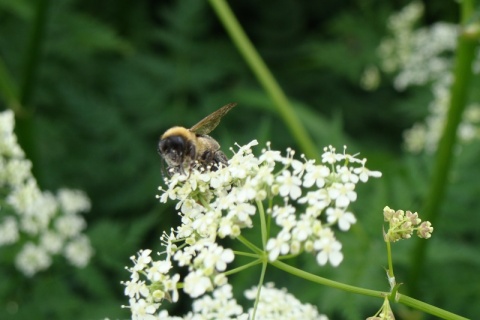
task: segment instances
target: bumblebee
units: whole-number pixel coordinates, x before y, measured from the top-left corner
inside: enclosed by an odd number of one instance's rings
[[[214,170],[221,165],[226,166],[228,162],[228,158],[220,149],[219,143],[208,134],[216,128],[220,121],[231,109],[237,105],[236,103],[229,103],[206,117],[189,129],[178,126],[173,127],[167,130],[160,138],[158,145],[158,151],[167,164],[169,173],[172,174],[177,172],[181,173],[185,173],[185,169],[190,169],[193,167]]]

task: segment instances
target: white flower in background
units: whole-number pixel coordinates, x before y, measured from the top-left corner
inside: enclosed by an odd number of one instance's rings
[[[18,269],[28,276],[32,276],[39,271],[47,269],[51,264],[51,257],[45,249],[30,242],[27,242],[23,247],[19,254],[16,257],[15,264]]]
[[[43,232],[41,236],[40,237],[40,245],[45,248],[48,252],[52,254],[56,254],[60,252],[63,246],[64,238],[63,236],[56,232],[51,230],[46,230],[48,231]]]
[[[5,217],[0,225],[0,246],[11,244],[16,242],[19,238],[19,232],[18,228],[17,221],[15,218],[8,216],[9,217]],[[0,213],[2,209],[0,206]]]
[[[14,133],[14,115],[12,111],[8,110],[0,113],[0,157],[17,158],[24,158],[24,153],[18,144],[17,139]],[[0,181],[0,185],[4,182]]]
[[[414,124],[411,128],[404,132],[405,147],[409,152],[416,153],[424,151],[431,153],[435,152],[445,124],[450,100],[450,88],[453,81],[451,74],[453,63],[454,51],[456,47],[459,30],[458,25],[440,22],[421,28],[415,28],[423,14],[424,8],[421,2],[413,1],[402,10],[389,18],[388,26],[391,36],[384,39],[379,46],[378,52],[384,73],[394,73],[394,87],[401,92],[411,86],[430,86],[432,93],[433,99],[429,106],[429,114],[423,122]],[[464,143],[480,138],[480,120],[475,116],[479,111],[479,101],[472,100],[467,105],[457,133],[460,141]],[[478,51],[474,64],[473,72],[479,74],[480,56],[480,51]]]
[[[93,253],[89,239],[81,233],[87,227],[84,218],[78,213],[90,210],[90,201],[82,191],[62,189],[56,194],[40,190],[31,172],[32,165],[20,147],[14,134],[14,117],[11,111],[0,112],[0,193],[4,199],[0,199],[4,203],[0,208],[0,251],[2,246],[16,246],[18,253],[15,259],[15,267],[28,276],[33,276],[38,272],[46,269],[52,264],[52,255],[63,254],[71,264],[77,267],[83,267],[87,265]]]
[[[65,213],[69,213],[74,214],[82,212],[87,212],[91,209],[91,204],[88,198],[84,192],[79,190],[74,190],[62,188],[57,192],[57,196],[60,206]]]
[[[79,268],[85,267],[88,263],[93,254],[93,250],[89,238],[84,235],[79,235],[65,245],[64,255],[71,264]]]
[[[229,165],[214,171],[199,171],[194,169],[185,176],[177,173],[165,180],[167,187],[158,189],[163,193],[158,196],[160,202],[177,201],[176,209],[181,219],[181,224],[168,235],[161,238],[165,251],[157,258],[151,254],[151,250],[142,250],[132,259],[134,266],[126,269],[131,272],[130,280],[125,282],[125,293],[129,298],[133,318],[149,317],[153,313],[135,314],[136,308],[141,305],[140,311],[145,312],[145,306],[161,306],[162,300],[178,300],[177,283],[184,293],[195,299],[193,314],[186,315],[185,319],[203,319],[204,309],[209,318],[217,319],[226,313],[209,313],[217,302],[229,299],[228,268],[235,258],[234,250],[223,246],[231,241],[224,242],[222,238],[238,239],[252,249],[248,255],[254,256],[264,251],[271,263],[287,255],[297,255],[305,251],[315,256],[318,264],[337,266],[343,261],[342,246],[335,236],[335,230],[346,231],[356,222],[355,215],[346,208],[357,199],[356,185],[371,178],[380,177],[382,173],[366,169],[366,160],[347,154],[345,147],[340,154],[331,146],[325,148],[319,164],[302,156],[300,160],[294,158],[294,150],[288,149],[285,155],[270,148],[269,143],[257,158],[251,150],[258,142],[253,141],[244,146],[240,146],[229,161]],[[282,319],[321,319],[317,313],[308,308],[300,312],[300,305],[292,304],[291,310],[282,309],[283,295],[278,305],[270,307],[278,309]],[[260,230],[265,248],[258,248],[244,239],[243,229],[257,227],[258,221],[268,219],[270,225],[260,228],[272,230]],[[241,318],[234,302],[231,306],[233,318]],[[162,319],[170,316],[164,311],[159,311]],[[218,301],[212,301],[208,295],[210,291]],[[176,268],[182,268],[183,272],[176,273]]]

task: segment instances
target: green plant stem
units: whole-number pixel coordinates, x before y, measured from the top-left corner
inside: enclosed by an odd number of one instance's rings
[[[16,123],[15,130],[19,142],[27,157],[33,164],[32,172],[40,185],[41,180],[39,166],[35,166],[38,157],[35,146],[35,133],[33,117],[33,108],[31,104],[36,78],[38,71],[41,54],[41,48],[44,41],[44,37],[47,21],[47,14],[50,0],[37,0],[35,15],[32,24],[31,31],[25,54],[22,76],[20,83],[18,95],[18,100],[22,108],[22,112],[16,114]]]
[[[210,0],[211,5],[230,36],[232,40],[266,92],[268,93],[276,106],[280,115],[305,155],[309,158],[313,159],[318,158],[319,153],[315,145],[309,136],[293,109],[285,94],[245,33],[226,1],[222,0]]]
[[[262,269],[259,281],[257,288],[257,293],[254,305],[254,309],[252,315],[252,320],[256,319],[255,318],[256,312],[260,298],[261,291],[262,285],[263,285],[267,267],[268,265],[268,260],[266,256],[267,255],[264,255],[262,267]]]
[[[229,270],[224,273],[226,277],[227,276],[237,273],[254,266],[259,264],[263,262],[265,260],[263,259],[258,259],[251,262],[236,268]]]
[[[395,279],[394,275],[392,259],[391,247],[391,243],[388,241],[386,241],[387,250],[388,268],[387,272],[389,279],[389,283],[392,289],[395,283],[391,284],[391,279]]]
[[[264,249],[266,248],[267,236],[267,228],[265,216],[265,212],[262,201],[258,200],[256,202],[259,212],[260,219],[261,231],[262,245]]]
[[[28,108],[32,97],[39,65],[47,20],[47,14],[50,0],[37,0],[37,3],[35,15],[32,25],[30,37],[25,54],[24,65],[20,90],[20,101],[24,107]]]
[[[259,255],[262,255],[264,251],[256,246],[244,237],[240,235],[235,239],[237,239],[248,248]]]
[[[270,264],[291,274],[315,283],[335,288],[352,293],[364,295],[383,299],[389,296],[389,293],[352,286],[331,280],[312,274],[279,261],[270,262]],[[445,319],[458,320],[464,320],[465,318],[447,311],[401,294],[397,294],[394,301],[416,309]]]
[[[240,256],[244,256],[252,258],[258,258],[259,256],[258,254],[252,253],[247,252],[239,251],[234,250],[234,255],[237,256],[237,255]]]
[[[438,219],[440,208],[448,183],[448,178],[451,168],[453,157],[453,151],[455,146],[457,135],[457,130],[465,108],[470,87],[472,75],[472,64],[474,60],[476,48],[478,45],[478,39],[473,39],[461,33],[458,40],[454,69],[454,82],[451,88],[451,96],[449,110],[446,118],[446,122],[439,145],[433,169],[430,187],[425,200],[422,211],[423,219],[431,222],[434,227]],[[416,242],[411,257],[411,272],[407,280],[409,291],[411,295],[418,295],[418,291],[419,278],[422,272],[423,264],[427,247],[429,241],[425,241],[421,239]],[[472,0],[465,0],[461,2],[462,8],[462,22],[468,21],[473,12],[473,4]]]
[[[18,114],[22,112],[21,106],[20,102],[18,98],[18,89],[13,79],[8,71],[3,59],[2,60],[0,56],[0,94],[8,107],[16,114]]]
[[[439,308],[423,302],[402,294],[397,294],[397,302],[415,309],[420,310],[435,316],[443,319],[456,320],[468,320],[468,318],[463,317],[445,310]]]
[[[339,289],[345,291],[353,293],[365,295],[380,298],[384,298],[389,294],[384,292],[361,288],[338,282],[315,275],[297,268],[291,266],[283,262],[277,260],[277,261],[270,262],[271,265],[277,268],[299,277],[315,283]]]

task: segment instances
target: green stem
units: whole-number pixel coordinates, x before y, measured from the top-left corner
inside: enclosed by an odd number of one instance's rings
[[[395,278],[393,269],[392,256],[391,249],[391,245],[390,241],[386,241],[387,249],[388,268],[387,273],[388,279],[390,286],[390,287],[392,290],[395,285]]]
[[[270,264],[280,269],[299,277],[315,283],[335,288],[352,293],[364,295],[383,299],[389,296],[389,293],[378,291],[352,286],[331,280],[312,274],[279,261],[270,262]],[[417,300],[405,295],[400,294],[396,294],[395,302],[397,302],[424,312],[446,319],[455,320],[464,320],[465,318],[447,311]]]
[[[258,259],[251,262],[236,268],[229,270],[224,273],[226,277],[227,276],[237,273],[254,266],[259,264],[263,262],[264,259]]]
[[[240,235],[235,239],[237,239],[243,244],[251,250],[259,255],[263,255],[263,253],[264,251],[259,248],[252,243],[244,237]]]
[[[319,154],[315,145],[311,139],[294,111],[288,99],[261,57],[249,39],[225,0],[210,0],[211,5],[236,46],[264,89],[270,96],[277,108],[280,115],[305,155],[309,158],[313,159],[317,158]]]
[[[266,248],[267,236],[267,228],[266,224],[265,213],[262,201],[258,200],[256,202],[259,212],[261,229],[262,244],[264,249]]]
[[[298,253],[285,255],[282,255],[277,258],[279,260],[286,260],[295,258],[299,256],[303,251],[303,250]]]
[[[379,298],[383,298],[389,294],[387,293],[353,286],[338,282],[315,275],[297,268],[291,266],[287,264],[277,260],[269,263],[277,268],[299,277],[315,283],[339,289],[345,291],[353,293],[365,295]]]
[[[396,301],[402,304],[418,310],[421,310],[434,316],[439,317],[443,319],[456,320],[467,320],[467,318],[458,315],[450,312],[428,304],[410,297],[401,294],[397,294]]]
[[[430,221],[433,226],[438,219],[441,202],[444,196],[448,182],[448,178],[451,168],[457,135],[457,129],[461,120],[463,112],[465,108],[471,83],[472,73],[472,64],[474,60],[476,48],[478,45],[478,39],[473,39],[465,34],[461,33],[458,39],[458,43],[453,74],[454,82],[451,89],[451,95],[450,104],[442,137],[439,143],[438,149],[433,169],[430,187],[425,200],[422,212],[423,219]],[[411,256],[411,272],[407,282],[411,295],[418,295],[418,289],[419,279],[421,274],[426,251],[429,241],[422,241],[417,240]],[[462,16],[461,21],[466,22],[471,16],[473,12],[473,5],[472,0],[465,0],[461,2],[462,6]]]
[[[24,151],[27,157],[33,164],[32,172],[40,185],[41,179],[41,175],[36,165],[38,161],[37,151],[35,145],[35,131],[33,117],[33,109],[31,104],[41,53],[41,46],[44,40],[44,36],[47,20],[47,13],[49,5],[49,0],[37,0],[37,5],[29,39],[25,55],[21,83],[18,94],[18,100],[23,108],[21,113],[16,113],[16,122],[15,131],[17,135],[19,143]]]
[[[33,95],[34,86],[41,56],[41,47],[44,40],[44,36],[46,28],[47,17],[47,13],[49,5],[49,0],[37,0],[36,12],[32,26],[30,37],[28,42],[24,64],[20,94],[20,101],[27,109]]]
[[[234,251],[234,255],[237,256],[237,255],[240,256],[244,256],[254,258],[258,258],[258,254],[245,252],[241,251]]]
[[[262,285],[263,285],[267,267],[268,263],[268,260],[266,256],[264,256],[262,267],[262,269],[259,281],[257,288],[257,292],[256,299],[254,304],[254,308],[252,316],[252,320],[256,319],[255,318],[257,308],[260,301],[260,297]]]
[[[10,108],[16,114],[20,114],[22,111],[20,102],[18,98],[18,89],[6,66],[4,62],[0,56],[0,94],[5,102],[6,106]]]

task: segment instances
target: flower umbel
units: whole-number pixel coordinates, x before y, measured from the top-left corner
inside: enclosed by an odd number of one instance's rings
[[[5,111],[0,113],[0,194],[2,198],[0,202],[0,250],[5,246],[10,246],[16,252],[15,263],[16,268],[27,276],[32,276],[50,266],[54,255],[62,254],[73,265],[80,268],[87,265],[93,253],[89,238],[82,233],[86,226],[85,220],[80,213],[90,210],[90,201],[84,193],[78,190],[62,189],[55,194],[40,190],[31,171],[32,164],[25,156],[14,133],[14,116],[12,111]]]
[[[125,282],[125,293],[130,299],[130,307],[133,318],[151,318],[165,299],[174,302],[178,300],[177,288],[182,288],[184,293],[195,299],[194,308],[211,300],[205,294],[213,291],[214,296],[225,294],[227,298],[231,295],[226,274],[228,266],[235,258],[234,251],[223,246],[224,241],[218,242],[223,238],[237,239],[251,250],[244,255],[258,258],[251,265],[269,262],[307,252],[315,256],[318,264],[337,266],[343,261],[342,245],[335,236],[336,231],[348,231],[356,221],[355,214],[348,209],[348,205],[357,200],[356,185],[360,182],[367,182],[369,178],[381,177],[381,173],[365,168],[366,160],[344,152],[339,154],[332,146],[325,148],[321,163],[306,159],[302,154],[301,160],[296,159],[294,150],[288,149],[285,155],[278,151],[271,149],[269,143],[259,157],[254,156],[252,149],[258,142],[253,141],[244,146],[239,146],[227,166],[210,170],[194,168],[186,174],[176,173],[165,179],[166,188],[158,188],[163,193],[158,196],[160,202],[177,201],[176,207],[182,223],[161,238],[165,250],[160,255],[160,261],[151,256],[152,250],[142,250],[132,259],[134,266],[126,269],[131,273],[130,280]],[[244,228],[255,228],[258,217],[260,222],[261,246],[254,245],[259,239],[246,240],[242,233]],[[241,318],[237,305],[232,302],[232,314]],[[174,273],[174,265],[187,270],[181,273]],[[309,314],[319,314],[307,309]],[[256,311],[261,312],[261,304]],[[168,315],[162,311],[161,316]]]
[[[419,1],[412,1],[399,12],[391,16],[388,20],[388,28],[390,35],[382,40],[378,48],[378,54],[381,61],[381,68],[385,73],[394,74],[394,87],[401,92],[412,86],[419,86],[428,87],[433,97],[428,107],[428,114],[424,121],[415,123],[412,127],[404,132],[405,149],[412,153],[419,153],[424,151],[430,155],[436,151],[444,127],[446,123],[451,97],[451,90],[453,79],[451,72],[455,55],[459,34],[465,32],[460,25],[446,22],[438,22],[421,27],[418,26],[424,13],[424,5]],[[480,111],[478,96],[472,95],[471,99],[467,102],[457,134],[460,143],[465,144],[480,139],[480,123],[478,115]],[[480,51],[478,51],[474,63],[473,72],[478,76],[480,61]],[[366,72],[371,73],[372,67],[368,67],[363,78],[370,76]],[[366,86],[373,89],[373,85]]]
[[[410,211],[396,210],[396,211],[386,206],[383,211],[384,213],[384,221],[388,222],[389,226],[388,231],[384,234],[384,238],[386,242],[395,242],[402,239],[406,239],[410,238],[414,231],[417,231],[417,235],[421,238],[427,239],[430,238],[433,231],[433,227],[432,227],[430,222],[426,221],[422,223],[420,218],[418,217],[418,213],[413,213]]]

